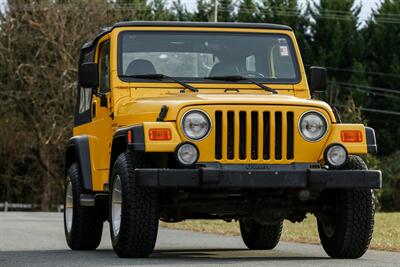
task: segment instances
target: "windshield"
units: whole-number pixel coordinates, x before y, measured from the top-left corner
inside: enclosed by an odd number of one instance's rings
[[[277,34],[210,32],[165,32],[155,31],[148,32],[126,31],[119,34],[118,55],[118,73],[123,80],[143,81],[128,76],[151,74],[161,74],[181,79],[186,81],[215,82],[205,78],[209,77],[238,75],[255,79],[260,82],[277,83],[295,83],[299,81],[299,73],[298,66],[291,40],[287,35]]]

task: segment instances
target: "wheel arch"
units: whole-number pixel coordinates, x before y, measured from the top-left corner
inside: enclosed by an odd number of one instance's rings
[[[144,129],[143,125],[136,125],[134,126],[120,129],[116,131],[113,137],[111,152],[110,161],[110,175],[111,175],[114,164],[116,160],[120,154],[127,151],[128,149],[134,151],[145,151],[144,138]],[[128,132],[130,132],[132,139],[130,143],[128,141]]]
[[[127,145],[128,147],[127,141],[125,136],[121,135],[119,136],[115,136],[113,139],[111,152],[110,161],[110,173],[111,173],[115,162],[119,155],[127,150]]]
[[[82,179],[83,188],[88,191],[92,191],[92,174],[90,156],[89,137],[85,135],[81,136],[75,136],[68,140],[65,150],[65,155],[64,162],[65,166],[64,170],[64,174],[66,177],[67,172],[71,165],[75,162],[78,164],[79,173]]]

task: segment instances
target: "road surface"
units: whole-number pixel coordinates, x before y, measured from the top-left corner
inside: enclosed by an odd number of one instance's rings
[[[400,266],[400,253],[376,251],[369,250],[363,258],[356,260],[335,260],[328,258],[320,246],[282,242],[272,251],[251,251],[247,250],[239,237],[230,237],[185,231],[165,229],[160,229],[155,251],[149,259],[120,259],[112,251],[107,224],[104,225],[103,241],[97,251],[72,251],[68,249],[64,239],[61,213],[8,213],[0,212],[0,266],[99,266],[239,266],[293,266],[297,267],[306,266],[360,266],[364,267],[371,266]]]

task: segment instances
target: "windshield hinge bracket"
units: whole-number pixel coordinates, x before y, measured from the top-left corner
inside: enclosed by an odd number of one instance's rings
[[[164,121],[165,118],[167,114],[168,110],[168,106],[164,105],[161,108],[160,112],[157,119],[157,122],[160,122]]]

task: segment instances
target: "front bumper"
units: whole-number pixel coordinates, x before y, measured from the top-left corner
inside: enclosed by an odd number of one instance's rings
[[[175,187],[176,188],[241,188],[255,189],[270,188],[306,188],[313,189],[336,188],[364,188],[377,189],[382,187],[382,176],[381,171],[375,170],[330,170],[314,168],[302,169],[277,170],[269,169],[258,169],[252,170],[232,168],[213,168],[205,167],[196,169],[136,169],[135,174],[137,185],[144,187],[163,188]]]

